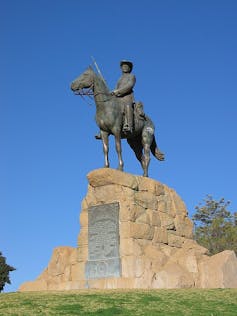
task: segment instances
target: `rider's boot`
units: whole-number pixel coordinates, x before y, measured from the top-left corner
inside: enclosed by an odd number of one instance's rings
[[[126,105],[125,108],[125,123],[123,127],[123,132],[128,133],[132,133],[133,131],[133,109],[131,105]]]

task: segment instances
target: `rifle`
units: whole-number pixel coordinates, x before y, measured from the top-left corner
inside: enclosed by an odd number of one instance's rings
[[[94,64],[99,75],[106,85],[107,85],[107,84],[101,72],[95,59],[92,55],[91,58]]]

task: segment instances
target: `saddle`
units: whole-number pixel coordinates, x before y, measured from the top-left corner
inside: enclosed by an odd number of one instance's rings
[[[129,135],[130,134],[139,126],[146,120],[146,116],[143,110],[143,103],[139,101],[140,102],[134,102],[132,106],[125,106],[123,114],[123,128],[122,130],[125,135]]]
[[[132,116],[133,125],[134,127],[138,126],[142,123],[147,120],[146,114],[144,112],[143,108],[143,104],[140,100],[139,102],[134,102],[132,108]],[[125,115],[125,110],[123,113],[123,131],[125,135],[130,133],[126,132],[127,122]],[[101,138],[100,132],[94,137],[98,140],[102,139]]]

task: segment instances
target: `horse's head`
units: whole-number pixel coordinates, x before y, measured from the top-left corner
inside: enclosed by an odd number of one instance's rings
[[[93,86],[94,80],[94,75],[95,75],[91,67],[88,67],[84,73],[83,73],[71,83],[71,90],[74,92],[80,91],[81,89],[86,88],[84,89],[90,88]]]

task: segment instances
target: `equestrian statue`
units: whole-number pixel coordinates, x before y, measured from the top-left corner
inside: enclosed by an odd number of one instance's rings
[[[109,159],[108,155],[109,149],[109,135],[113,134],[115,138],[116,150],[119,162],[118,169],[123,171],[124,164],[122,158],[121,139],[127,139],[128,143],[133,150],[138,160],[141,164],[143,171],[143,176],[148,177],[148,170],[150,159],[150,151],[160,161],[164,161],[164,155],[159,149],[156,142],[154,133],[155,129],[153,122],[143,111],[143,102],[134,102],[133,88],[136,81],[135,75],[131,73],[133,66],[132,62],[123,59],[120,64],[122,75],[117,84],[116,88],[111,92],[99,70],[97,64],[95,63],[98,73],[95,72],[91,66],[76,79],[71,84],[72,91],[77,95],[90,95],[92,92],[96,106],[96,122],[100,130],[99,134],[94,137],[97,139],[101,139],[103,144],[104,160],[104,167],[109,168]]]

